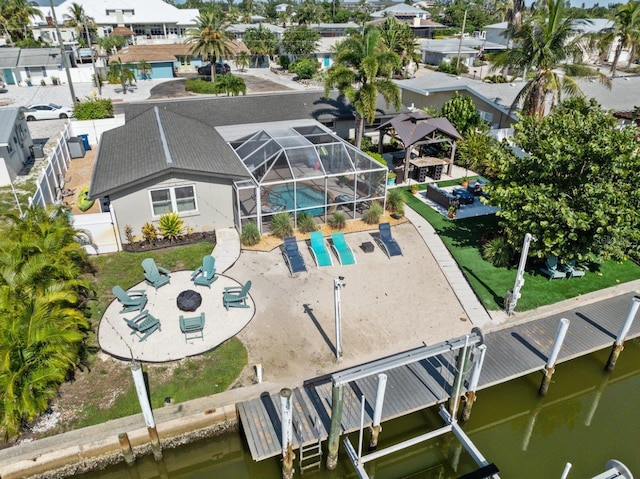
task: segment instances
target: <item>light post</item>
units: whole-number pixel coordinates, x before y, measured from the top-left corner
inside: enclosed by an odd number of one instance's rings
[[[340,289],[347,285],[341,281],[345,280],[344,279],[343,275],[338,277],[334,279],[334,311],[335,319],[336,341],[336,359],[339,360],[342,358],[342,342],[341,319]]]
[[[465,9],[464,14],[461,33],[460,36],[457,54],[456,70],[459,70],[460,64],[461,50],[462,42],[466,25],[466,22],[469,5],[467,5]]]
[[[55,28],[58,39],[59,45],[61,51],[62,59],[66,74],[70,92],[72,99],[73,105],[77,102],[72,80],[69,67],[68,60],[65,49],[57,19],[54,6],[53,0],[49,0],[51,10]]]
[[[514,287],[507,295],[505,299],[505,310],[509,316],[513,315],[517,302],[521,295],[520,291],[525,282],[524,277],[524,271],[531,241],[538,241],[535,237],[529,233],[526,233],[524,240],[520,259]]]
[[[94,57],[94,53],[88,27],[85,18],[84,28],[89,48],[91,55],[91,59],[93,71],[94,72],[93,81],[95,85],[98,89],[99,96],[101,96],[101,82],[98,76],[98,72],[96,68],[96,65]]]

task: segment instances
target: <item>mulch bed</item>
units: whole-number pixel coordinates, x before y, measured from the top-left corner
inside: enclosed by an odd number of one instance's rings
[[[170,240],[165,238],[157,239],[152,242],[142,241],[131,243],[122,244],[124,251],[135,252],[143,252],[160,249],[171,247],[196,243],[204,241],[215,243],[215,232],[204,232],[202,233],[195,233],[181,236],[178,240]]]

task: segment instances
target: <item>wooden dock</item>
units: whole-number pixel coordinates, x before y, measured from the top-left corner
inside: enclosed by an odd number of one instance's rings
[[[552,345],[560,318],[568,318],[571,323],[557,362],[564,362],[611,346],[627,315],[633,294],[626,294],[555,315],[488,333],[484,338],[487,351],[478,389],[490,387],[543,369]],[[450,351],[434,357],[386,371],[387,386],[382,416],[382,422],[448,401],[454,377],[456,351]],[[328,437],[331,419],[332,383],[328,377],[324,382],[309,384],[293,390],[293,402],[294,448],[315,443]],[[282,454],[279,396],[265,394],[259,398],[238,404],[238,412],[253,459],[258,461]],[[378,377],[372,376],[349,383],[344,389],[344,407],[342,417],[342,432],[347,433],[358,430],[360,425],[360,396],[365,395],[365,424],[371,424]],[[640,337],[640,320],[635,320],[626,339]]]

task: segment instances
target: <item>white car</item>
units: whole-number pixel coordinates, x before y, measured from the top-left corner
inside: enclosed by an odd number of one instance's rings
[[[73,116],[73,108],[65,107],[52,103],[47,104],[34,104],[27,107],[24,113],[27,121],[54,119],[65,119]]]

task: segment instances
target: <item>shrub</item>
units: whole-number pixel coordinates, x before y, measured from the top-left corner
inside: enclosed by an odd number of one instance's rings
[[[455,75],[460,75],[460,73],[468,73],[468,67],[464,64],[460,64],[459,68],[456,68],[455,62],[447,62],[443,61],[438,65],[437,71],[444,73]]]
[[[380,163],[385,166],[387,166],[387,163],[382,154],[378,153],[371,152],[367,152],[367,156],[368,155]]]
[[[501,74],[498,74],[494,75],[488,76],[483,79],[484,82],[491,83],[508,83],[508,78],[507,78]]]
[[[156,240],[157,238],[157,231],[156,227],[152,223],[148,222],[143,225],[143,226],[141,230],[143,239],[145,242],[150,243]]]
[[[306,59],[306,58],[299,61],[295,66],[294,72],[297,76],[298,80],[305,79],[311,79],[319,67],[317,60]]]
[[[368,210],[364,213],[363,217],[363,221],[368,224],[378,224],[383,213],[382,206],[377,202],[373,202]]]
[[[512,247],[504,236],[498,236],[487,241],[482,247],[482,255],[485,260],[497,267],[507,267],[511,264],[514,252]]]
[[[388,190],[387,198],[387,203],[386,208],[389,212],[397,214],[404,214],[404,197],[402,191],[398,188]]]
[[[331,228],[339,230],[345,228],[346,224],[347,217],[345,213],[341,211],[335,211],[329,218],[328,222]]]
[[[257,225],[255,222],[249,221],[243,226],[242,230],[241,239],[241,243],[246,246],[252,246],[257,244],[260,240],[261,236]]]
[[[291,63],[291,61],[288,55],[280,55],[278,59],[278,64],[283,67],[284,70],[288,70],[289,67]]]
[[[129,225],[125,225],[124,232],[128,243],[134,243],[134,241],[133,228]]]
[[[181,217],[176,212],[164,213],[160,218],[158,227],[164,238],[168,238],[170,242],[178,239],[182,233],[183,227],[183,221]]]
[[[194,79],[187,79],[185,83],[185,87],[186,91],[190,91],[195,93],[208,94],[216,94],[217,87],[216,87],[214,82],[204,80],[200,78]]]
[[[293,235],[293,226],[291,216],[286,212],[280,212],[273,216],[271,222],[271,226],[272,234],[280,238],[282,238]]]
[[[297,220],[298,230],[302,233],[307,233],[318,230],[316,224],[312,216],[308,213],[301,213],[297,215]]]
[[[108,118],[113,118],[114,116],[113,105],[110,99],[104,98],[92,98],[88,97],[83,101],[77,102],[74,107],[74,113],[77,120],[88,120]]]

